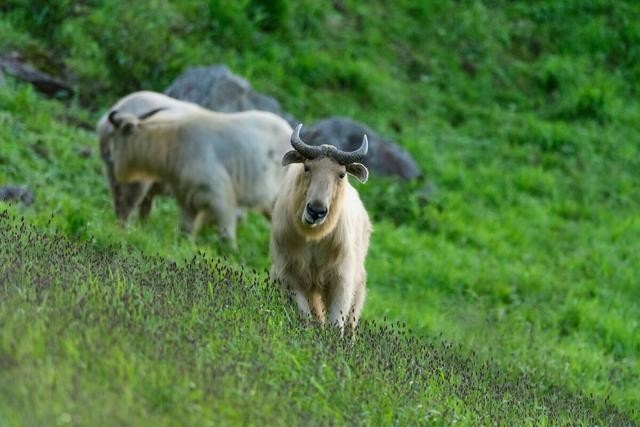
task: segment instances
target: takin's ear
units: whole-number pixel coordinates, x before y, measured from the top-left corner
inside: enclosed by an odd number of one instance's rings
[[[133,134],[137,127],[139,122],[135,116],[126,115],[126,116],[123,115],[119,125],[118,131],[121,135],[126,136]]]
[[[352,163],[346,166],[346,171],[350,174],[357,178],[361,183],[365,183],[368,179],[368,170],[363,164],[359,163]]]
[[[127,136],[131,134],[135,129],[139,121],[136,117],[130,114],[124,113],[119,113],[115,110],[109,114],[108,118],[109,120],[116,130],[118,130],[122,135]]]
[[[286,153],[285,154],[282,159],[282,166],[286,166],[293,163],[304,163],[305,159],[304,156],[295,150],[291,150]]]
[[[131,121],[125,121],[122,125],[120,130],[124,136],[128,136],[133,133],[134,130],[136,126],[136,124]]]
[[[119,129],[120,126],[122,121],[120,117],[118,115],[118,111],[114,110],[110,112],[108,116],[108,120],[112,125],[115,129]]]

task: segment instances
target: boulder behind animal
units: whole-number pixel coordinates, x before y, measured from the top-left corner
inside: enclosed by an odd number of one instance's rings
[[[207,67],[196,67],[187,69],[165,90],[165,94],[174,98],[195,103],[208,109],[221,112],[236,112],[252,110],[269,111],[282,117],[293,126],[298,123],[293,116],[283,111],[278,101],[273,97],[254,91],[247,80],[231,72],[229,68],[224,65],[216,65]]]
[[[254,109],[270,111],[286,119],[292,127],[299,123],[291,113],[283,111],[278,101],[274,98],[254,91],[247,80],[233,73],[223,64],[206,67],[198,67],[187,69],[164,91],[169,96],[194,103],[212,110],[226,112],[244,111]],[[408,180],[420,177],[421,172],[416,162],[407,151],[390,140],[380,136],[366,125],[345,117],[332,117],[320,120],[305,130],[302,136],[312,145],[330,144],[345,150],[352,150],[358,147],[361,135],[365,133],[370,136],[370,151],[367,161],[367,167],[383,175],[393,176]]]
[[[325,144],[335,146],[345,151],[350,151],[358,148],[363,134],[367,135],[369,139],[369,152],[363,163],[369,168],[385,175],[398,176],[407,180],[415,179],[422,175],[418,165],[408,152],[396,144],[380,136],[368,126],[345,117],[333,117],[318,121],[303,132],[301,137],[311,145],[320,145]]]

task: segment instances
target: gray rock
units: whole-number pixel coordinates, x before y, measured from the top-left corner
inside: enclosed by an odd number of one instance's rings
[[[9,201],[7,202],[16,201],[21,202],[24,206],[29,206],[33,203],[34,199],[33,192],[29,188],[25,186],[9,185],[0,186],[0,201]]]
[[[247,80],[233,73],[223,64],[206,67],[198,67],[187,69],[164,91],[166,95],[183,100],[193,102],[211,110],[225,112],[235,112],[255,109],[269,111],[279,115],[285,119],[294,127],[299,123],[292,115],[283,111],[278,101],[272,97],[254,91]],[[304,127],[301,135],[309,144],[331,144],[346,150],[355,150],[361,144],[363,132],[369,137],[369,153],[366,165],[374,171],[384,175],[396,176],[408,180],[420,177],[421,173],[415,161],[407,151],[391,141],[380,136],[368,126],[344,117],[334,117],[321,120],[308,127]]]
[[[356,150],[362,142],[363,134],[367,134],[369,145],[369,152],[364,164],[373,171],[386,175],[395,176],[408,180],[419,178],[422,174],[416,162],[407,151],[391,141],[380,136],[368,126],[345,117],[332,117],[319,121],[308,127],[303,127],[301,134],[302,139],[306,142],[313,145],[330,144],[346,151]]]
[[[287,113],[283,112],[279,102],[274,98],[253,90],[249,82],[243,78],[233,73],[224,65],[216,65],[207,67],[196,67],[188,69],[184,72],[165,90],[165,94],[177,99],[193,102],[211,110],[223,112],[236,112],[256,109],[272,112],[286,119],[292,126],[296,124],[295,118]]]

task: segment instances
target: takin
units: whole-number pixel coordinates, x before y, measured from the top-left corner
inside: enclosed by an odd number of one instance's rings
[[[364,184],[368,178],[368,170],[361,162],[367,154],[368,142],[365,134],[360,148],[352,152],[342,151],[331,145],[309,146],[300,139],[300,130],[302,125],[298,125],[290,140],[293,150],[287,151],[282,160],[282,165],[288,167],[284,182],[275,204],[271,226],[270,249],[272,278],[292,294],[302,316],[310,319],[313,315],[323,325],[327,314],[329,323],[344,332],[345,322],[354,333],[364,304],[366,289],[365,259],[368,249],[372,227],[367,213],[357,191],[348,181],[347,174],[352,175]]]
[[[161,182],[167,184],[176,198],[182,214],[182,229],[195,237],[204,222],[211,221],[217,224],[220,236],[236,248],[236,228],[238,207],[257,210],[270,219],[275,200],[285,175],[278,161],[288,149],[288,139],[292,129],[285,120],[274,114],[262,111],[251,111],[235,113],[219,113],[200,108],[198,111],[182,111],[178,114],[171,110],[157,109],[139,116],[114,110],[107,118],[116,130],[112,138],[111,149],[115,180],[122,183],[139,182]]]
[[[151,211],[153,198],[157,195],[167,195],[169,191],[168,186],[160,182],[152,183],[148,181],[125,183],[119,183],[115,178],[113,167],[113,162],[110,148],[115,129],[108,119],[109,114],[115,110],[121,113],[127,113],[139,115],[154,109],[161,108],[170,109],[178,114],[182,111],[200,111],[201,107],[189,102],[184,102],[156,92],[148,91],[137,91],[122,98],[111,107],[99,120],[97,126],[97,132],[101,158],[104,164],[105,173],[113,202],[116,216],[119,220],[125,223],[134,209],[138,206],[140,219],[146,219]]]

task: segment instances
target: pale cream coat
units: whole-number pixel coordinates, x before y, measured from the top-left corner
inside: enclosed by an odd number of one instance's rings
[[[274,208],[271,233],[270,252],[272,262],[271,277],[291,292],[302,315],[308,317],[314,316],[324,324],[326,314],[330,323],[343,330],[346,322],[353,331],[357,324],[364,304],[366,290],[365,258],[368,250],[372,225],[357,192],[345,178],[338,186],[334,194],[327,220],[320,226],[313,228],[306,227],[301,220],[306,201],[303,164],[297,163],[289,165],[282,190],[279,194]]]
[[[168,192],[167,186],[159,182],[154,184],[148,181],[124,183],[117,182],[114,175],[111,151],[111,144],[115,129],[108,119],[108,114],[112,111],[116,110],[121,113],[128,113],[138,116],[158,108],[168,108],[173,112],[177,114],[184,111],[200,111],[201,107],[195,104],[178,100],[157,92],[147,91],[140,91],[129,94],[117,101],[99,120],[96,128],[100,150],[101,158],[105,166],[105,172],[116,215],[121,221],[126,221],[136,207],[140,207],[140,217],[145,218],[149,214],[153,197],[158,194],[164,194]]]
[[[113,119],[122,123],[112,139],[112,153],[115,179],[119,182],[160,181],[169,184],[182,210],[184,228],[195,235],[205,220],[209,219],[218,225],[221,236],[228,239],[235,245],[236,229],[236,212],[238,207],[254,209],[270,217],[274,202],[283,180],[284,174],[279,161],[288,148],[288,138],[293,130],[285,120],[271,113],[260,111],[252,111],[237,113],[218,113],[200,108],[196,111],[181,111],[163,110],[140,122],[134,115],[116,114]]]

